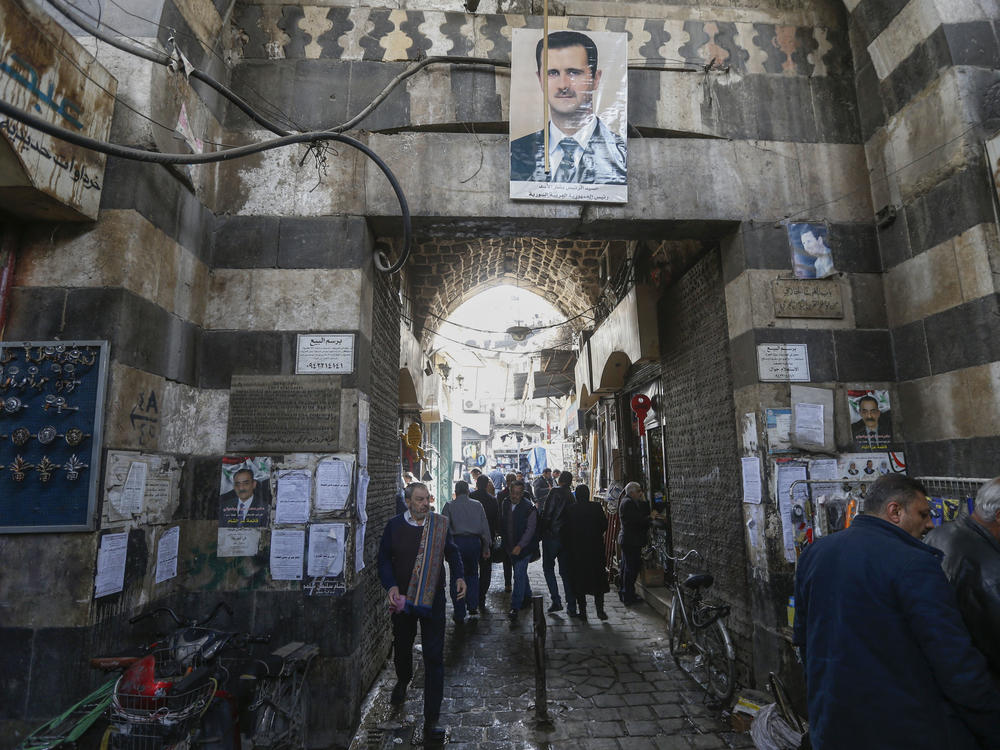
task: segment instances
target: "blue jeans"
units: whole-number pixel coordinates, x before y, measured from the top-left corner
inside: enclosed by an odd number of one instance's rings
[[[515,611],[520,610],[524,605],[530,601],[532,597],[532,593],[528,579],[527,570],[530,563],[530,555],[526,554],[523,558],[512,560],[513,576],[513,587],[511,599],[511,609]]]
[[[466,589],[466,596],[462,599],[458,599],[454,577],[450,583],[450,592],[453,605],[453,618],[457,623],[465,620],[467,608],[477,608],[479,600],[479,563],[481,552],[482,541],[480,537],[473,535],[460,535],[453,537],[462,559]]]
[[[559,562],[559,574],[562,579],[567,605],[570,611],[575,611],[576,602],[561,551],[561,539],[557,536],[547,536],[542,539],[543,563],[543,571],[545,579],[553,604],[561,603],[555,572],[555,565],[557,558]]]

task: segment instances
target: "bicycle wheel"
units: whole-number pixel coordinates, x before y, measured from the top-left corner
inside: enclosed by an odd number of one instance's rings
[[[305,745],[309,706],[309,692],[306,684],[301,684],[296,697],[296,689],[291,678],[276,679],[265,688],[264,702],[258,711],[254,725],[253,739],[255,747],[272,748],[301,748]]]
[[[692,637],[678,600],[679,595],[675,593],[669,614],[668,629],[669,651],[678,667],[690,673],[693,658],[692,649]]]
[[[699,637],[702,652],[700,660],[704,675],[704,687],[709,694],[721,703],[727,702],[732,696],[735,688],[734,675],[735,670],[734,659],[734,651],[729,634],[722,620],[718,620],[700,632]]]

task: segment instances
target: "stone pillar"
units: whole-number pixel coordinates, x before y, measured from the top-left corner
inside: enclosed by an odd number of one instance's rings
[[[872,199],[879,218],[878,243],[885,270],[884,284],[889,328],[895,357],[901,420],[906,436],[906,453],[911,475],[988,477],[996,472],[995,458],[1000,447],[1000,323],[997,297],[1000,266],[994,191],[982,143],[997,131],[1000,53],[995,35],[996,19],[987,13],[987,4],[923,0],[887,4],[876,0],[848,1],[862,129],[872,178]]]

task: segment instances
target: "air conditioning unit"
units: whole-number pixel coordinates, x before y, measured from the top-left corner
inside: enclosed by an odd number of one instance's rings
[[[471,411],[475,410],[475,403],[472,399],[468,399],[463,402],[463,406],[466,411]]]

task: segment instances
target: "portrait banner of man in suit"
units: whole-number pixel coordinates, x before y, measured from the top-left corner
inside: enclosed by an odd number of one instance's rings
[[[271,483],[271,459],[267,457],[251,457],[231,458],[225,457],[222,464],[219,506],[219,526],[225,528],[257,529],[267,527],[269,523],[272,494]]]
[[[885,451],[889,449],[893,436],[889,394],[887,390],[848,390],[847,395],[851,424],[851,431],[854,447],[858,451]]]
[[[547,58],[541,29],[513,29],[510,107],[510,197],[517,199],[627,203],[627,33],[565,30],[549,30]]]

